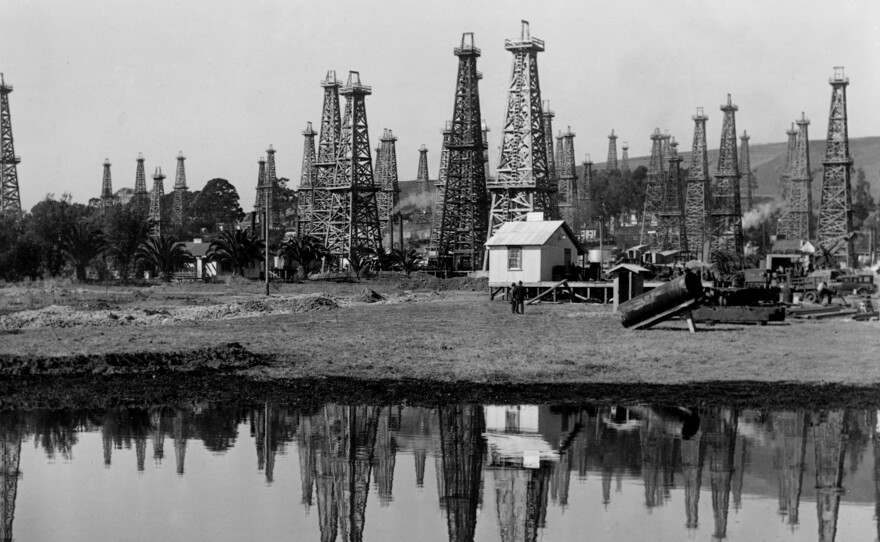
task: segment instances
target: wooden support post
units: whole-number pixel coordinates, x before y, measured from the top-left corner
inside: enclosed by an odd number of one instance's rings
[[[696,333],[696,329],[695,327],[693,315],[691,310],[686,310],[682,315],[685,319],[687,323],[690,333]]]

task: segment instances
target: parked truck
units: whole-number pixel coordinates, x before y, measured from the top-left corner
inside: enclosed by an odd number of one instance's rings
[[[803,300],[809,302],[815,302],[819,300],[818,285],[824,281],[828,290],[835,295],[860,295],[873,294],[877,292],[877,287],[874,281],[874,276],[870,274],[846,274],[838,270],[822,270],[816,271],[805,277],[791,277],[789,285],[792,291],[801,294]]]

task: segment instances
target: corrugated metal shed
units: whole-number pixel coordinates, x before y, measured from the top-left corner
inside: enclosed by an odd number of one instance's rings
[[[556,221],[515,221],[504,223],[487,242],[485,246],[541,246],[547,243],[556,232],[561,228],[576,247],[580,255],[586,252],[577,240],[565,221]]]

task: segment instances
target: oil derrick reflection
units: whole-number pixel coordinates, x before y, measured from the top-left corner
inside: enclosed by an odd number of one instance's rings
[[[706,440],[702,429],[687,438],[683,438],[680,445],[681,467],[684,487],[686,519],[686,528],[690,530],[696,529],[699,524],[699,501],[702,482],[702,474],[706,452]]]
[[[670,489],[674,486],[675,446],[675,436],[677,429],[674,423],[648,408],[640,411],[643,415],[639,432],[641,441],[642,465],[642,472],[645,494],[645,504],[649,509],[663,505],[670,496]]]
[[[393,489],[394,469],[396,461],[397,446],[395,438],[400,429],[400,406],[382,408],[379,415],[373,465],[374,478],[381,507],[387,507],[393,500],[392,493]]]
[[[181,476],[184,474],[186,449],[187,441],[190,436],[188,420],[186,411],[176,408],[172,422],[173,441],[175,453],[176,469],[177,474]]]
[[[136,464],[138,472],[143,472],[146,454],[146,441],[151,425],[151,420],[145,411],[138,409],[124,409],[120,410],[109,410],[105,412],[101,420],[101,426],[104,464],[106,468],[111,466],[113,449],[125,449],[130,450],[134,444],[136,455]]]
[[[779,438],[780,443],[774,453],[773,464],[774,468],[777,472],[779,487],[779,514],[787,517],[787,524],[794,528],[799,522],[799,504],[802,488],[807,442],[807,431],[809,423],[809,415],[803,412],[778,412],[771,415],[773,427]]]
[[[836,411],[821,412],[812,425],[812,429],[815,452],[816,470],[816,493],[819,542],[834,542],[836,534],[840,500],[844,490],[842,483],[848,440],[850,411],[846,410],[834,410]]]
[[[450,542],[466,542],[473,541],[476,526],[477,510],[480,500],[481,478],[485,445],[483,438],[485,423],[483,408],[478,405],[453,405],[439,408],[440,458],[440,471],[443,483],[440,495],[441,503],[446,512],[448,532]]]
[[[344,542],[358,542],[362,540],[365,521],[365,515],[378,421],[379,407],[359,406],[355,407],[331,405],[323,408],[323,421],[325,426],[327,455],[330,476],[332,481],[332,500],[329,512],[335,508],[338,521],[338,528]],[[335,534],[325,518],[321,518],[322,532],[322,540],[335,540]],[[319,514],[321,513],[321,500],[327,500],[326,487],[320,488],[321,483],[327,483],[319,479]],[[333,533],[333,538],[325,538],[325,528],[328,536]]]
[[[407,408],[402,412],[401,417],[402,433],[404,427],[406,427],[414,457],[416,481],[416,486],[420,488],[424,486],[424,479],[428,450],[432,449],[432,428],[436,423],[435,416],[431,410],[423,408]]]
[[[704,438],[706,439],[706,460],[708,464],[711,487],[713,512],[715,526],[713,537],[719,540],[727,537],[727,524],[730,500],[731,485],[734,473],[734,464],[738,419],[738,413],[734,410],[724,408],[708,409],[703,415]]]
[[[880,412],[873,412],[875,419],[875,426],[872,432],[872,438],[874,462],[873,478],[875,491],[875,518],[877,522],[877,540],[880,540],[880,429],[876,426],[878,417],[880,417]]]
[[[22,425],[16,413],[4,412],[0,414],[0,541],[5,542],[13,540],[13,523],[18,482],[20,475],[19,469],[22,439]]]
[[[301,415],[299,421],[299,430],[297,433],[297,448],[299,459],[299,463],[301,486],[301,503],[308,511],[313,504],[313,490],[315,482],[313,475],[316,469],[314,451],[317,444],[316,440],[318,436],[312,425],[312,416]]]
[[[257,456],[258,470],[265,471],[266,482],[270,484],[274,481],[274,470],[276,454],[283,448],[283,443],[293,438],[293,434],[296,430],[297,418],[287,416],[286,411],[266,405],[254,411],[251,416],[251,433],[254,437]]]
[[[531,542],[538,539],[538,529],[546,526],[546,516],[549,493],[549,484],[553,469],[553,462],[558,460],[558,455],[549,443],[543,440],[538,432],[537,407],[530,413],[531,407],[488,407],[487,436],[490,448],[490,467],[494,480],[499,528],[502,542]],[[503,411],[493,415],[492,409]],[[497,422],[503,417],[501,424]]]
[[[153,448],[153,457],[156,463],[161,463],[161,461],[164,457],[164,430],[162,412],[160,409],[154,409],[149,414],[152,430],[151,437]]]

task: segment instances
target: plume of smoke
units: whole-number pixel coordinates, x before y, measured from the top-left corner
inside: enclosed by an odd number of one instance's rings
[[[434,192],[418,190],[409,194],[401,200],[393,212],[398,212],[406,209],[429,210],[433,207],[434,201]]]
[[[743,214],[742,221],[743,230],[750,229],[759,227],[760,225],[769,220],[774,211],[777,209],[777,205],[775,201],[770,201],[757,204],[755,208]]]

